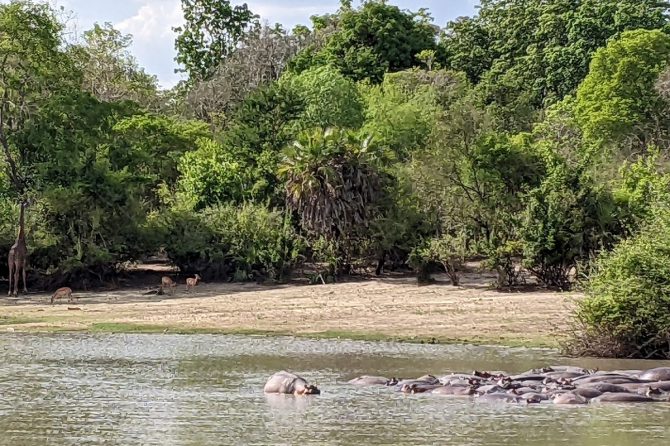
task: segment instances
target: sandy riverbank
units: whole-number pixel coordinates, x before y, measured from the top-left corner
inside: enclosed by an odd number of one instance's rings
[[[53,306],[48,305],[48,294],[33,294],[10,304],[6,297],[0,297],[0,331],[109,331],[259,333],[295,334],[300,336],[411,340],[418,341],[493,343],[510,345],[555,346],[564,334],[577,293],[559,293],[540,290],[512,292],[499,292],[491,288],[493,276],[483,273],[469,273],[464,276],[461,287],[449,286],[445,277],[438,277],[436,285],[418,286],[412,277],[397,277],[324,285],[271,285],[203,283],[190,295],[182,284],[172,296],[146,296],[139,287],[106,292],[74,292],[80,298],[75,304],[60,302]]]

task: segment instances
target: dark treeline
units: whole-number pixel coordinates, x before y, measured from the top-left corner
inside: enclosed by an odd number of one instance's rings
[[[6,253],[15,240],[20,202],[31,201],[26,211],[30,273],[48,286],[107,280],[129,263],[163,252],[184,272],[218,280],[286,279],[299,264],[310,263],[325,281],[368,267],[381,274],[385,268],[410,267],[425,282],[440,268],[457,284],[464,259],[478,257],[497,272],[500,288],[520,285],[519,265],[547,287],[566,290],[583,285],[587,295],[577,311],[573,352],[620,356],[660,357],[670,353],[670,216],[668,158],[670,147],[670,39],[667,3],[656,0],[482,0],[477,15],[436,26],[428,10],[404,11],[384,1],[342,2],[339,9],[288,31],[280,25],[266,26],[249,8],[218,0],[181,0],[186,24],[175,30],[178,64],[189,79],[164,92],[127,51],[132,39],[107,24],[94,26],[78,43],[66,43],[63,23],[48,5],[22,0],[0,5],[0,140],[3,167],[0,179],[0,248]]]

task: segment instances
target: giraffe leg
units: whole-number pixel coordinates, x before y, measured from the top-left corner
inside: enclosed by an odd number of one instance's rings
[[[19,281],[19,276],[20,272],[19,269],[19,265],[15,265],[14,268],[14,289],[13,294],[14,296],[18,296]]]
[[[24,291],[27,295],[28,291],[27,289],[26,274],[26,270],[25,263],[22,268],[22,274],[24,287]]]
[[[14,265],[12,261],[10,261],[8,265],[9,267],[9,275],[8,273],[9,283],[8,296],[11,296],[12,294],[12,287],[13,271]]]

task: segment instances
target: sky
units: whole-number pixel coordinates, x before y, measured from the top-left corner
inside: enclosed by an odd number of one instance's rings
[[[94,23],[111,22],[116,29],[133,36],[131,51],[141,65],[148,72],[157,76],[162,87],[169,88],[176,84],[183,75],[173,73],[176,67],[174,46],[175,34],[171,28],[180,25],[183,20],[180,0],[44,0],[53,5],[65,7],[68,27],[75,35],[91,28]],[[339,8],[339,0],[246,0],[249,9],[271,24],[279,22],[289,29],[298,24],[311,24],[309,17],[315,14],[332,13]],[[461,16],[474,14],[476,0],[389,0],[390,4],[415,11],[422,7],[430,9],[437,25],[444,26],[448,21]],[[9,0],[0,0],[1,4]]]

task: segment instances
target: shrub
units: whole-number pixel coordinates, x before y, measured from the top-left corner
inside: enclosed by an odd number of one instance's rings
[[[665,207],[655,210],[653,218],[643,230],[632,238],[621,243],[609,254],[603,256],[596,262],[593,274],[586,284],[586,298],[580,302],[576,314],[577,329],[574,338],[567,346],[572,353],[616,357],[663,358],[670,356],[670,209]]]
[[[287,216],[259,205],[248,204],[240,207],[229,205],[222,205],[207,208],[197,213],[187,209],[174,208],[165,214],[155,217],[153,222],[168,256],[183,272],[198,273],[205,279],[220,279],[239,280],[268,277],[278,281],[285,278],[299,260],[304,247],[302,240],[295,232]]]

